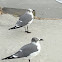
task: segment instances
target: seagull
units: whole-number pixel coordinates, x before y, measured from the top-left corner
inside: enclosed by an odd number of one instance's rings
[[[25,12],[25,14],[21,16],[20,17],[18,21],[17,21],[14,27],[10,28],[9,29],[9,30],[14,29],[21,28],[19,27],[24,27],[25,25],[25,32],[28,33],[32,33],[30,32],[29,32],[28,28],[28,24],[29,25],[33,22],[34,16],[33,17],[33,12],[35,12],[35,10],[29,9]],[[27,26],[27,27],[26,28],[26,26]]]
[[[31,40],[31,43],[28,44],[23,46],[24,47],[21,47],[19,51],[14,54],[2,59],[2,60],[11,59],[21,58],[25,58],[29,60],[29,62],[30,62],[30,58],[31,59],[37,55],[38,55],[41,49],[39,41],[43,41],[43,39],[39,39],[35,37],[34,36]]]

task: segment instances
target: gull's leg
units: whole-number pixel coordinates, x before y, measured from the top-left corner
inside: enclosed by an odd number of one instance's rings
[[[25,31],[27,34],[28,30],[27,32],[27,27],[25,27]]]
[[[25,27],[25,32],[27,33],[32,33],[30,32],[29,32],[28,27],[29,26]]]
[[[28,27],[27,25],[27,31],[25,32],[30,33],[32,32],[29,32]]]
[[[27,32],[26,27],[25,28],[25,32]]]
[[[29,61],[30,62],[30,58]]]

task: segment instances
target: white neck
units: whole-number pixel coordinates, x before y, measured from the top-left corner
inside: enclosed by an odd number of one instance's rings
[[[40,46],[39,40],[38,42],[34,43],[36,42],[32,42],[32,44],[36,45],[38,50],[40,51],[41,47]]]
[[[34,17],[32,12],[31,12],[25,12],[32,16],[33,19]]]
[[[31,42],[36,45],[39,44],[39,40],[38,42]]]

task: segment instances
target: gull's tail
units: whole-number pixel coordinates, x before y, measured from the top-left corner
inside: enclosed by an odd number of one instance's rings
[[[13,26],[15,27],[9,28],[9,30],[14,29],[21,28],[19,27]]]
[[[5,58],[1,59],[3,60],[10,59],[14,59],[15,57],[14,58],[12,54],[11,56],[9,56]]]

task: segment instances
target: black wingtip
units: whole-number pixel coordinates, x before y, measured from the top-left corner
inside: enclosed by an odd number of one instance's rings
[[[15,29],[16,29],[16,26],[13,27],[8,29],[8,30]]]
[[[1,59],[3,60],[10,59],[14,59],[15,57],[14,58],[12,54],[11,56]]]
[[[2,60],[9,59],[7,58],[2,58],[4,59],[0,59]]]
[[[10,29],[9,29],[7,30],[12,30]]]
[[[2,59],[0,60],[5,60],[3,59]]]
[[[23,26],[18,27],[14,26],[14,27],[7,29],[9,30],[16,29],[21,27]]]

